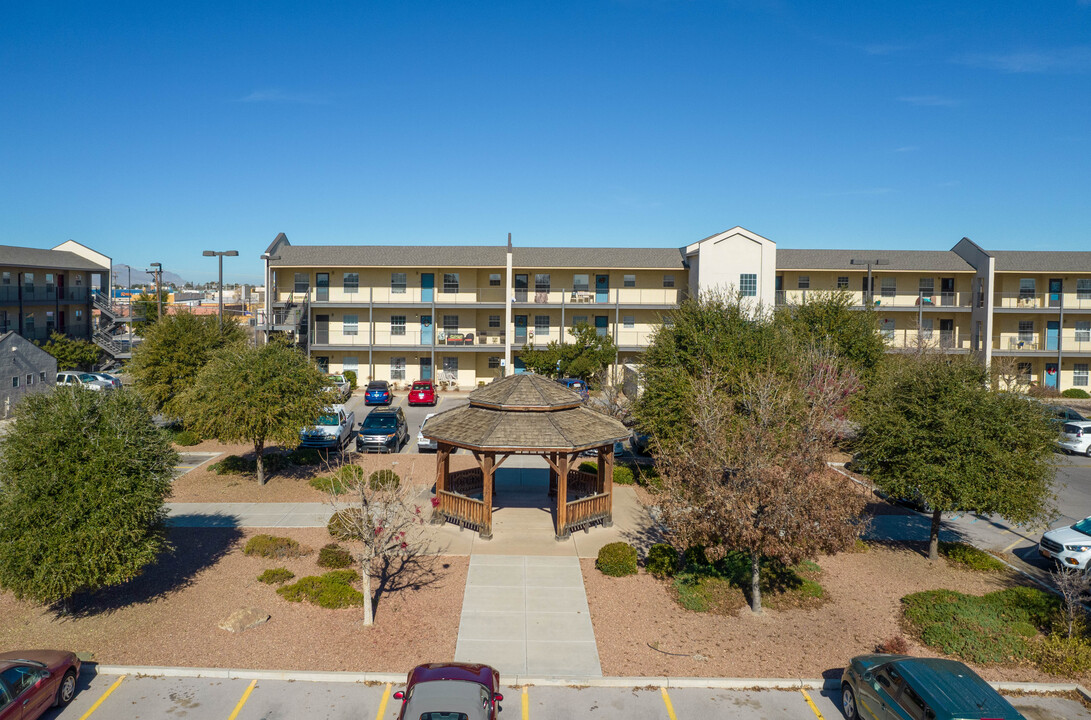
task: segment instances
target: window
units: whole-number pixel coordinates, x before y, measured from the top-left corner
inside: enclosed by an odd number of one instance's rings
[[[46,285],[49,290],[53,290],[55,282],[55,277],[53,273],[45,273],[45,279]]]
[[[347,314],[343,316],[343,335],[348,336],[354,336],[358,335],[358,315],[354,314],[350,315]]]
[[[1020,381],[1024,383],[1029,383],[1031,379],[1032,368],[1032,364],[1028,362],[1018,362],[1017,373]]]
[[[359,273],[344,273],[342,287],[344,293],[349,294],[353,294],[358,292],[359,284]]]
[[[497,329],[501,328],[501,315],[489,315],[488,320],[488,327],[491,329]]]
[[[442,368],[446,379],[450,381],[457,381],[458,365],[458,359],[457,355],[452,357],[443,357],[442,362]]]
[[[896,277],[882,277],[880,283],[880,297],[892,298],[896,296]]]
[[[1074,364],[1073,379],[1073,386],[1087,387],[1089,383],[1089,364],[1085,363]]]
[[[78,287],[82,286],[82,279],[83,279],[82,275],[77,274],[76,276],[75,274],[75,286]]]
[[[1091,321],[1077,321],[1075,324],[1075,338],[1076,342],[1091,342]]]
[[[347,371],[357,372],[359,366],[357,357],[353,356],[347,356],[343,358],[342,366],[343,372],[349,372]]]
[[[500,273],[489,273],[489,287],[501,287],[501,277]]]
[[[880,320],[880,329],[881,333],[886,340],[893,340],[895,333],[895,320],[891,318]]]
[[[293,291],[296,293],[302,293],[306,294],[309,290],[309,275],[306,273],[294,273],[294,284]]]
[[[898,699],[899,703],[909,716],[914,720],[924,720],[929,717],[934,718],[935,714],[917,693],[907,683]]]
[[[836,286],[838,290],[845,290],[849,288],[849,276],[837,276]]]
[[[19,386],[19,377],[17,376],[13,376],[12,379],[12,387],[14,388],[18,388]]]
[[[757,275],[755,274],[743,273],[745,274],[740,274],[739,290],[741,295],[747,297],[753,297],[757,295]]]
[[[635,275],[631,274],[627,274],[623,276],[623,286],[627,288],[631,288],[636,287],[636,279]]]
[[[32,288],[34,283],[34,274],[29,272],[24,274],[24,285],[28,288]]]
[[[675,288],[675,277],[672,273],[671,275],[663,275],[663,288]]]
[[[39,382],[46,382],[46,373],[44,372],[39,372]]]
[[[572,327],[575,327],[579,325],[584,325],[588,324],[588,316],[575,315],[572,319]]]
[[[443,293],[459,293],[459,273],[443,273]]]
[[[1020,278],[1019,298],[1030,298],[1035,296],[1036,292],[1036,284],[1034,278]]]
[[[406,336],[406,315],[392,315],[390,320],[391,326],[391,336]]]
[[[406,294],[407,277],[405,272],[391,272],[391,294]],[[456,282],[456,292],[457,290],[457,280]]]
[[[1018,338],[1020,342],[1027,343],[1033,342],[1034,338],[1034,321],[1030,320],[1021,320],[1018,324]]]
[[[547,315],[536,315],[534,326],[536,334],[548,334],[550,330],[550,317]]]
[[[635,316],[623,316],[623,327],[626,329],[635,329]]]
[[[589,292],[589,274],[575,274],[573,277],[573,291],[578,292]]]
[[[538,293],[543,292],[548,293],[550,290],[550,274],[546,273],[540,273],[535,275],[535,292]]]
[[[4,271],[0,277],[0,282],[4,285],[11,285],[11,273],[8,271]]]
[[[810,280],[809,275],[800,275],[797,279],[797,289],[810,289]]]
[[[448,333],[457,333],[459,330],[459,319],[458,315],[444,315],[442,326],[443,330]]]
[[[76,309],[75,312],[75,321],[79,324],[82,320],[82,309]]]
[[[390,371],[392,380],[405,380],[406,364],[406,357],[392,357],[391,362]]]
[[[26,379],[25,381],[27,386],[29,386],[33,384],[34,377],[33,374],[29,373],[26,375]]]
[[[35,321],[34,313],[26,313],[24,321],[24,328],[27,334],[32,334],[35,328]]]
[[[931,298],[934,293],[934,278],[919,278],[919,295],[923,298]]]
[[[922,339],[931,339],[934,327],[933,318],[922,318],[920,322],[920,335]]]
[[[1077,299],[1084,300],[1091,299],[1091,278],[1079,278],[1076,282]]]
[[[500,366],[500,357],[494,356],[490,356],[488,359],[488,369],[498,369]]]

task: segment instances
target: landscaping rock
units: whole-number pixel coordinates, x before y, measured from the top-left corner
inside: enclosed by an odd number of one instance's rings
[[[264,623],[270,619],[270,615],[259,608],[252,607],[248,608],[240,608],[219,623],[218,627],[229,632],[241,632]]]

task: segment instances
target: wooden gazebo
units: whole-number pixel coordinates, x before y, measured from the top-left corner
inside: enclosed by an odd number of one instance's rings
[[[596,524],[612,525],[613,444],[627,436],[628,430],[617,420],[583,407],[580,395],[547,378],[534,374],[516,374],[495,381],[470,393],[468,405],[440,413],[428,421],[423,434],[437,443],[436,503],[432,522],[451,522],[478,531],[482,539],[491,539],[495,471],[512,455],[541,455],[550,466],[550,496],[556,496],[556,539],[566,539],[572,531]],[[479,467],[451,473],[450,457],[457,447],[471,451]],[[576,470],[579,454],[596,450],[598,471],[594,474]]]

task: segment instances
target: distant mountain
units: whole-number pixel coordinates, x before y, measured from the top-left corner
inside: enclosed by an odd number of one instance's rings
[[[116,264],[112,266],[113,282],[122,286],[129,284],[136,285],[148,285],[154,283],[155,279],[153,274],[147,272],[143,269],[131,268],[131,281],[129,273],[130,266],[123,264]],[[182,286],[187,282],[181,276],[169,271],[162,271],[162,285],[171,285]]]

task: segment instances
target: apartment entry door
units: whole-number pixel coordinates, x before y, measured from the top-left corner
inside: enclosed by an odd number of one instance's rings
[[[434,273],[421,273],[421,282],[422,294],[421,298],[422,302],[433,302],[434,296]]]
[[[1047,321],[1046,350],[1057,350],[1059,343],[1059,321]]]
[[[320,302],[329,301],[329,273],[316,273],[316,302]]]
[[[432,380],[432,365],[430,357],[419,357],[419,379],[424,380]]]
[[[940,346],[946,348],[954,346],[954,332],[953,319],[940,319]]]
[[[330,316],[326,314],[315,315],[314,334],[314,343],[320,345],[325,345],[329,344],[329,320]]]
[[[431,345],[433,341],[433,330],[432,315],[420,315],[420,336],[422,345]]]
[[[1056,363],[1046,363],[1045,367],[1044,382],[1044,386],[1050,388],[1056,388],[1057,386],[1058,367]]]
[[[609,275],[602,274],[595,276],[595,289],[596,295],[594,300],[598,303],[603,303],[608,301],[609,287]]]
[[[1049,303],[1049,307],[1060,307],[1062,303],[1063,282],[1061,278],[1051,278],[1048,282],[1049,294],[1048,299]]]
[[[514,277],[515,302],[527,302],[529,278],[528,274],[516,274]]]
[[[527,322],[528,316],[524,315],[514,315],[515,335],[515,342],[518,344],[525,344],[527,340]]]
[[[955,290],[955,278],[940,278],[941,285],[940,289],[941,295],[941,304],[945,306],[951,306],[956,305]]]
[[[595,316],[595,322],[596,332],[599,337],[605,337],[608,333],[608,316]]]

